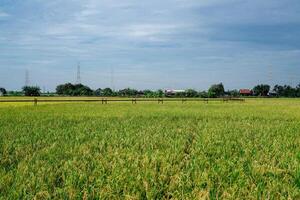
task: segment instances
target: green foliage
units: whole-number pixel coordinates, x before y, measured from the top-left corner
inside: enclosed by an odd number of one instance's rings
[[[110,88],[101,89],[101,88],[94,91],[87,86],[80,84],[75,84],[67,83],[65,84],[59,85],[56,87],[56,94],[66,96],[92,96],[113,97],[117,96],[124,97],[135,97],[158,98],[164,97],[189,98],[194,98],[198,97],[203,98],[213,98],[222,97],[226,95],[234,97],[238,97],[241,96],[238,90],[229,90],[226,92],[224,91],[224,87],[222,83],[212,85],[207,92],[205,91],[201,91],[199,92],[193,89],[188,89],[184,91],[175,93],[168,94],[164,94],[163,90],[159,90],[155,91],[151,90],[147,90],[139,91],[135,89],[131,88],[126,88],[118,91],[114,91]],[[253,90],[255,96],[286,97],[294,98],[295,97],[300,97],[300,83],[297,87],[293,87],[288,85],[280,86],[282,85],[275,85],[272,91],[270,93],[270,86],[265,84],[261,84],[254,87]],[[24,92],[12,91],[6,92],[5,88],[0,88],[0,93],[2,90],[2,94],[6,94],[8,96],[22,96]],[[49,93],[43,95],[53,96],[55,93],[51,93],[47,92]]]
[[[103,96],[103,90],[100,88],[99,88],[95,90],[94,93],[95,96]]]
[[[80,84],[76,84],[74,85],[70,83],[65,83],[67,84],[58,85],[56,88],[56,92],[58,95],[75,96],[92,96],[94,92],[93,91],[92,89],[91,89],[87,86]]]
[[[22,96],[25,94],[21,91],[8,91],[7,94],[7,96]]]
[[[185,97],[190,97],[188,98],[194,97],[198,97],[198,92],[196,90],[192,89],[187,89],[185,92]]]
[[[15,104],[11,107],[0,103],[0,199],[299,199],[300,141],[300,101],[296,99],[256,99],[240,103],[181,103],[169,102],[162,105],[155,103],[139,103],[135,105],[128,103],[111,103],[104,105],[98,103],[60,104],[40,104],[36,107]]]
[[[71,93],[72,95],[74,89],[74,85],[70,83],[65,83],[67,84],[62,84],[57,86],[56,89],[56,93],[59,95],[70,95],[71,97]]]
[[[160,89],[155,92],[156,97],[162,98],[163,96],[164,98],[164,94],[163,90]]]
[[[115,96],[115,95],[114,91],[110,88],[106,88],[102,90],[102,95],[100,96],[112,97],[110,96]]]
[[[154,91],[150,90],[146,90],[142,91],[143,95],[141,96],[148,98],[160,98],[164,96],[164,92],[161,90]]]
[[[23,91],[25,96],[40,96],[41,92],[41,89],[39,87],[35,86],[25,86],[22,88],[22,92]]]
[[[300,85],[299,85],[295,88],[291,87],[293,86],[285,85],[283,86],[279,85],[275,85],[273,90],[275,93],[277,97],[300,97]]]
[[[208,93],[206,91],[202,91],[200,92],[199,93],[199,97],[202,98],[208,98]]]
[[[224,96],[225,92],[224,87],[222,83],[218,83],[220,84],[215,84],[210,87],[208,91],[208,97],[213,98],[220,97]]]
[[[152,98],[155,97],[155,92],[154,92],[151,90],[145,90],[143,91],[144,97],[148,98]]]
[[[119,94],[111,89],[112,88],[108,88],[102,89],[100,88],[94,91],[94,93],[95,96],[109,97],[118,96]]]
[[[4,88],[0,88],[0,95],[6,95],[7,93],[6,89]]]
[[[134,97],[138,95],[138,91],[134,89],[126,88],[127,89],[119,90],[117,94],[119,95],[117,96],[124,97]]]
[[[255,96],[268,96],[268,94],[270,90],[270,86],[266,84],[262,84],[258,85],[253,88],[253,92]]]
[[[229,90],[228,92],[227,90],[227,95],[231,96],[232,97],[239,97],[240,95],[239,91],[237,90]]]
[[[175,92],[170,92],[166,94],[168,97],[183,98],[192,98],[199,97],[199,93],[196,90],[192,89],[187,89],[187,90]]]
[[[172,96],[170,97],[180,98],[184,98],[186,96],[185,93],[186,92],[178,92],[176,93]]]

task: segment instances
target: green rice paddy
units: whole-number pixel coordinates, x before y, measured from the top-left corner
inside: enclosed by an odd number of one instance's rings
[[[163,105],[152,102],[135,104],[114,102],[104,105],[100,103],[59,103],[51,104],[43,103],[35,106],[31,103],[0,103],[0,199],[300,199],[300,99],[249,99],[244,102],[211,102],[207,104],[202,102],[167,102]]]

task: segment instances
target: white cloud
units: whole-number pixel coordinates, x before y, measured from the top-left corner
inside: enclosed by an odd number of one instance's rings
[[[127,33],[129,37],[134,37],[138,38],[154,40],[157,41],[162,40],[166,40],[168,35],[173,34],[180,30],[181,28],[182,30],[184,26],[177,24],[178,25],[164,24],[137,24],[133,25],[129,25],[129,26],[125,28],[128,32]]]

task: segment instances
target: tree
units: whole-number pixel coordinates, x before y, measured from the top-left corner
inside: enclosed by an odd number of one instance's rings
[[[89,87],[82,84],[76,84],[74,85],[70,83],[65,83],[67,84],[58,85],[56,88],[56,93],[60,95],[77,96],[89,96],[93,95],[93,90],[89,88]]]
[[[276,94],[277,97],[280,97],[284,95],[284,87],[280,85],[275,85],[273,89],[273,90]]]
[[[227,93],[229,96],[234,97],[239,97],[240,95],[239,91],[237,90],[228,90]]]
[[[287,97],[296,97],[297,92],[296,88],[294,88],[288,85],[285,85],[284,88],[284,96]]]
[[[39,87],[35,86],[24,86],[22,89],[24,93],[25,96],[40,96],[41,92]]]
[[[94,91],[94,95],[97,96],[103,96],[103,90],[100,88],[98,88],[98,89]]]
[[[198,94],[200,98],[208,98],[208,93],[205,91],[200,91],[202,92],[198,92],[200,93]]]
[[[164,94],[163,90],[159,89],[160,90],[155,91],[155,97],[157,97],[161,98],[165,95]]]
[[[7,93],[6,89],[4,88],[0,88],[0,97],[2,95],[6,95]]]
[[[80,84],[76,84],[75,86],[74,84],[74,89],[72,95],[73,96],[89,96],[93,95],[93,90],[91,89],[87,86]]]
[[[107,96],[105,97],[114,96],[114,93],[112,89],[110,88],[106,88],[102,90],[102,96]]]
[[[57,86],[56,89],[56,93],[59,95],[67,95],[71,96],[72,95],[75,88],[73,84],[69,83],[65,83],[67,84],[62,84]]]
[[[266,84],[262,84],[255,86],[253,89],[254,95],[257,96],[267,96],[270,90],[270,86]]]
[[[155,92],[154,92],[151,90],[145,89],[147,90],[143,90],[143,93],[146,98],[151,98],[155,97]]]
[[[208,91],[208,97],[213,98],[224,96],[225,92],[224,87],[222,83],[218,83],[220,84],[215,84],[210,87]]]
[[[9,96],[23,96],[24,95],[23,91],[8,91],[7,94]]]
[[[300,83],[299,83],[296,88],[296,92],[297,92],[296,96],[299,97],[300,97]]]
[[[177,98],[184,98],[186,95],[185,91],[181,91],[179,92],[175,92],[174,97]]]
[[[195,90],[191,89],[187,89],[185,92],[185,97],[198,97],[198,92]]]
[[[138,93],[138,91],[136,89],[126,88],[122,90],[120,90],[119,89],[118,94],[119,96],[128,97],[132,97],[137,95]]]

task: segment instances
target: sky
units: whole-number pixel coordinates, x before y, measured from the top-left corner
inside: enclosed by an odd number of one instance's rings
[[[53,91],[58,84],[69,82],[76,82],[77,65],[80,61],[82,83],[88,85],[93,89],[109,87],[117,89],[129,87],[139,89],[184,89],[191,88],[199,90],[205,90],[212,84],[222,82],[226,89],[252,88],[256,84],[263,83],[274,85],[275,83],[297,85],[300,81],[300,0],[156,0],[4,0],[0,0],[0,87],[4,87],[9,90],[20,90],[25,83],[25,71],[28,70],[31,85],[37,85],[46,90]]]

